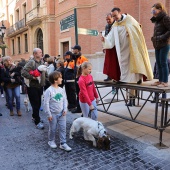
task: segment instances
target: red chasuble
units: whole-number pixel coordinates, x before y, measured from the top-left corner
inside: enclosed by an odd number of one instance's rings
[[[120,80],[120,69],[119,65],[116,51],[115,47],[111,48],[113,49],[106,49],[105,52],[105,59],[104,64],[103,73],[109,76],[110,78],[115,80],[118,81]]]

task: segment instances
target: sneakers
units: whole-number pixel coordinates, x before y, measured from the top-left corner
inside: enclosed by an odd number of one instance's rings
[[[116,92],[116,90],[114,88],[112,91],[113,96]]]
[[[39,129],[44,129],[44,125],[40,122],[35,126]]]
[[[55,142],[53,141],[48,141],[48,145],[52,148],[54,149],[58,147],[57,146]]]
[[[35,123],[35,120],[32,116],[32,122]],[[43,123],[44,123],[44,120],[40,119],[40,122]]]
[[[60,149],[62,149],[66,151],[71,151],[72,149],[65,143],[61,145],[60,143]]]
[[[1,97],[4,98],[4,94],[1,94]]]
[[[65,142],[62,146],[60,143],[60,149],[62,149],[66,151],[71,151],[72,150]],[[53,149],[57,148],[57,146],[55,142],[56,141],[48,141],[48,145]]]
[[[44,108],[40,107],[40,111],[43,111],[43,109]]]

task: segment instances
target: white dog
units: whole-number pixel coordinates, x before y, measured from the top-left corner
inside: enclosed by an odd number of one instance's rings
[[[31,74],[34,78],[35,76],[38,80],[40,84],[41,81],[41,74],[42,72],[46,72],[48,68],[47,67],[46,65],[41,65],[35,70],[30,70],[29,72],[30,76]],[[29,79],[24,78],[24,81],[27,86],[28,88],[29,86]]]
[[[26,97],[24,99],[25,111],[28,112],[30,111],[29,100],[28,95],[26,95]]]
[[[101,145],[100,146],[101,149],[102,145],[108,145],[109,145],[109,146],[105,146],[106,149],[110,149],[110,141],[110,137],[106,134],[106,130],[101,122],[96,121],[91,119],[92,118],[81,117],[74,120],[70,130],[70,139],[73,139],[73,136],[72,136],[74,132],[78,132],[82,127],[84,134],[84,139],[87,140],[92,141],[94,147]],[[98,143],[96,145],[96,141],[95,138],[98,138],[98,142],[101,142],[103,143],[98,145]],[[106,141],[107,139],[107,143]]]

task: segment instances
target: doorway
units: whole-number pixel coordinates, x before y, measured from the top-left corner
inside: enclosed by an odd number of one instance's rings
[[[39,29],[37,33],[37,48],[40,48],[42,51],[43,54],[43,33],[41,29]]]
[[[65,42],[63,42],[63,53],[64,55],[66,51],[69,51],[69,41]]]

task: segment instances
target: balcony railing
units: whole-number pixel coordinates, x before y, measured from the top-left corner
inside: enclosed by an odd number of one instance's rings
[[[7,29],[7,35],[9,35],[15,33],[16,31],[21,29],[25,27],[25,18],[23,18],[23,19],[15,23],[14,25]]]
[[[26,14],[26,22],[30,22],[32,20],[36,19],[40,17],[40,9],[39,4],[38,6],[34,8]]]
[[[15,23],[15,27],[17,31],[18,30],[24,27],[25,27],[25,18]]]
[[[15,32],[15,28],[14,25],[10,27],[9,27],[6,32],[7,32],[7,35],[9,35]]]

